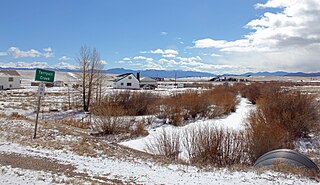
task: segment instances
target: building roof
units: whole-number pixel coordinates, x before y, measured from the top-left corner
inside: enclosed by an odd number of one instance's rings
[[[15,76],[20,77],[21,75],[15,70],[0,70],[0,76],[3,77],[14,77]]]
[[[158,81],[150,77],[145,77],[140,80],[142,82],[156,82]]]
[[[132,74],[134,73],[124,73],[126,74],[122,74],[117,76],[116,77],[115,81],[114,79],[113,82],[117,82],[125,78],[130,75],[134,76],[136,79],[135,75]]]

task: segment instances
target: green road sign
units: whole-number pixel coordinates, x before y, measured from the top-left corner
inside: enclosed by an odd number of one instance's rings
[[[53,71],[41,69],[36,69],[35,80],[35,81],[50,82],[54,82],[54,80],[55,72]]]

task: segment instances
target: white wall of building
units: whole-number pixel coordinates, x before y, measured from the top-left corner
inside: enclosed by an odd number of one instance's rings
[[[140,87],[139,82],[136,77],[132,74],[129,75],[122,79],[118,81],[114,82],[113,83],[113,88],[120,89],[139,89]]]
[[[20,85],[21,77],[17,76],[0,76],[0,90],[9,89],[21,88],[20,87]]]

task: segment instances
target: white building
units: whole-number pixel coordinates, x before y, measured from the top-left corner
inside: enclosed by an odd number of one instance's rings
[[[13,70],[0,70],[0,90],[12,89],[19,88],[20,88],[21,81],[21,77],[19,73],[17,71]]]
[[[145,78],[141,78],[140,83],[140,87],[145,89],[146,88],[156,88],[158,85],[157,80],[154,79],[149,77],[143,77]]]
[[[66,84],[62,81],[57,80],[59,81],[54,81],[54,87],[62,87]]]
[[[120,89],[138,89],[140,88],[139,81],[136,76],[131,73],[128,73],[120,75],[113,81],[113,88]]]

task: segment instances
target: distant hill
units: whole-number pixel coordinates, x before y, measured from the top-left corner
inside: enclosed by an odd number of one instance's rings
[[[279,71],[275,72],[260,72],[254,73],[250,72],[239,75],[242,76],[294,76],[309,77],[313,77],[320,76],[320,72],[316,73],[305,73],[301,72],[291,73],[282,71]]]
[[[140,72],[141,76],[144,77],[153,77],[168,78],[172,78],[176,77],[178,78],[187,77],[209,77],[218,76],[216,75],[211,73],[203,72],[189,71],[177,70],[157,70],[153,69],[141,70],[135,70],[120,68],[113,68],[111,69],[103,70],[104,73],[114,74],[135,73]],[[251,72],[240,74],[228,74],[218,75],[221,76],[291,76],[312,77],[318,77],[320,76],[320,72],[314,73],[305,73],[301,72],[291,73],[282,71],[279,71],[275,72],[257,72],[255,73]],[[45,68],[51,70],[53,70],[63,72],[79,72],[78,70],[70,69]],[[15,68],[1,68],[0,66],[0,69],[7,70],[34,70],[37,68],[25,68],[21,67]]]
[[[306,73],[298,72],[296,73],[289,73],[286,75],[284,76],[294,76],[309,77],[319,77],[320,76],[320,72],[314,73]]]
[[[240,75],[243,76],[285,76],[290,73],[287,72],[279,71],[275,72],[258,72],[254,73],[250,72],[242,74]]]
[[[176,78],[187,77],[208,77],[215,76],[215,74],[203,72],[188,71],[178,70],[155,70],[151,69],[147,70],[132,70],[121,68],[115,68],[111,69],[105,70],[106,73],[116,74],[131,73],[135,73],[140,72],[140,75],[143,77],[154,77],[167,78],[171,78],[178,77]]]

